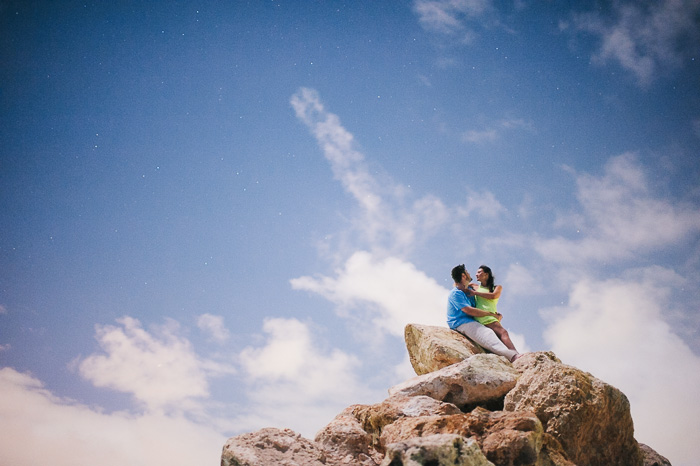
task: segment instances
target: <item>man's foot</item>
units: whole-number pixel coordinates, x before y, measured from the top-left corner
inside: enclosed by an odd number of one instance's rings
[[[517,353],[517,354],[513,356],[510,362],[512,363],[514,362],[523,355],[519,353]]]

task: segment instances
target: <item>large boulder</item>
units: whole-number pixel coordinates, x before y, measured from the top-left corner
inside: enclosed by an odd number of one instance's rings
[[[289,429],[264,428],[256,432],[244,434],[229,439],[224,446],[221,461],[221,466],[262,466],[277,465],[330,466],[326,451],[314,443]]]
[[[389,445],[404,442],[410,439],[442,434],[456,434],[476,441],[484,455],[493,463],[500,466],[539,466],[544,465],[573,466],[565,458],[561,447],[555,439],[544,432],[542,424],[534,413],[528,412],[507,413],[502,411],[492,412],[482,408],[476,408],[471,412],[454,415],[402,418],[385,427],[381,440],[389,452]]]
[[[400,396],[391,396],[380,403],[369,405],[353,405],[347,408],[338,415],[326,426],[317,433],[315,441],[328,452],[332,457],[348,464],[357,464],[368,465],[380,462],[384,454],[384,450],[379,441],[384,427],[391,424],[400,418],[405,417],[456,414],[461,412],[455,405],[441,402],[430,397],[424,396]]]
[[[415,324],[407,324],[403,333],[411,364],[417,375],[421,375],[438,370],[466,359],[476,354],[480,354],[485,352],[481,347],[460,333],[445,327],[432,326]]]
[[[373,436],[365,430],[354,412],[362,405],[354,405],[345,409],[316,434],[315,442],[327,451],[330,456],[343,464],[355,464],[365,466],[375,466],[382,458],[373,447]]]
[[[642,464],[643,458],[634,436],[633,425],[628,398],[616,388],[574,367],[565,365],[552,352],[527,354],[515,361],[514,366],[523,372],[516,385],[504,398],[504,411],[533,411],[542,423],[545,430],[560,442],[569,460],[580,465],[633,466]]]
[[[454,404],[463,409],[469,406],[474,406],[478,404],[487,404],[499,401],[515,386],[520,374],[504,357],[491,354],[478,354],[458,363],[408,380],[389,389],[389,395],[395,395],[414,396],[421,395],[429,396],[438,400]]]

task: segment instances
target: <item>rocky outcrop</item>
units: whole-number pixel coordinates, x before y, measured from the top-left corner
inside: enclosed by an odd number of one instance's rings
[[[545,430],[559,440],[571,461],[577,464],[622,466],[642,463],[642,455],[634,436],[634,432],[628,399],[621,391],[583,371],[563,364],[552,352],[527,354],[517,360],[513,365],[523,372],[515,387],[504,398],[504,411],[532,411],[541,420]]]
[[[273,464],[308,465],[414,466],[421,465],[572,466],[620,465],[633,466],[668,466],[668,461],[652,449],[635,441],[628,399],[618,389],[574,367],[565,365],[551,352],[529,353],[512,363],[500,356],[478,352],[446,365],[456,352],[455,343],[466,339],[459,334],[440,327],[409,325],[406,330],[407,347],[417,376],[389,389],[390,397],[375,405],[352,405],[344,410],[317,434],[313,442],[289,430],[266,429],[228,439],[222,455],[222,466],[252,466]],[[435,364],[441,366],[426,373]],[[434,356],[441,362],[430,361]]]
[[[404,335],[410,361],[413,368],[417,375],[427,374],[462,361],[476,354],[480,354],[485,352],[481,347],[460,333],[449,328],[412,324],[408,324],[405,328]]]

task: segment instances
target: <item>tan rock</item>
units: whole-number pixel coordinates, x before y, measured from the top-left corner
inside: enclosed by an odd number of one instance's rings
[[[329,466],[326,453],[323,449],[294,431],[287,429],[265,428],[253,433],[249,433],[230,438],[224,446],[221,461],[221,466],[259,466],[280,465],[315,466]]]
[[[484,353],[483,349],[463,335],[446,327],[431,326],[415,324],[407,324],[404,333],[406,346],[412,366],[417,375],[421,375],[438,370],[461,361],[476,354]]]
[[[395,443],[387,446],[387,454],[381,466],[391,466],[395,465],[410,466],[437,465],[444,466],[494,466],[482,453],[477,443],[472,439],[466,439],[458,435],[450,434],[440,434],[411,439],[404,442]]]
[[[499,466],[525,465],[538,466],[574,466],[568,462],[556,439],[544,433],[542,424],[534,413],[528,412],[507,413],[503,412],[491,412],[482,408],[477,408],[471,413],[441,416],[427,416],[412,418],[402,418],[385,427],[381,437],[381,442],[389,452],[389,445],[415,438],[441,434],[450,434],[473,438],[477,442],[487,459]]]
[[[353,412],[361,405],[354,405],[347,408],[339,414],[326,426],[317,433],[315,439],[316,443],[324,449],[328,454],[339,462],[345,464],[358,464],[368,466],[375,466],[381,459],[381,455],[377,455],[375,450],[371,449],[372,443],[372,436],[365,431]]]
[[[317,433],[315,440],[320,446],[327,450],[334,459],[345,461],[353,460],[350,464],[372,464],[372,461],[381,462],[384,452],[379,440],[383,428],[401,417],[410,417],[432,415],[457,414],[462,412],[455,405],[444,403],[427,396],[392,396],[379,403],[371,405],[353,405],[347,408],[325,427]]]
[[[523,372],[516,385],[504,398],[504,411],[533,411],[542,423],[546,431],[560,442],[569,460],[580,465],[632,466],[642,464],[642,456],[635,440],[629,402],[621,391],[578,369],[563,364],[551,353],[533,353],[518,359],[514,365]]]
[[[542,445],[536,466],[576,466],[574,463],[568,460],[566,454],[558,440],[551,435],[545,432],[543,435],[543,440]]]
[[[504,357],[491,354],[477,354],[466,360],[423,375],[417,376],[389,389],[390,395],[397,395],[412,396],[423,395],[432,397],[438,400],[454,404],[461,408],[480,403],[489,403],[503,398],[516,384],[519,373]]]

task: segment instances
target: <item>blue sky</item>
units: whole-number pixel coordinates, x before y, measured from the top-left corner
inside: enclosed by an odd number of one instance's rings
[[[118,464],[216,464],[226,437],[268,426],[291,428],[310,438],[348,404],[381,402],[389,387],[412,376],[401,332],[407,322],[442,325],[452,266],[489,264],[504,291],[498,309],[521,351],[548,350],[624,391],[631,403],[637,437],[679,465],[690,465],[700,454],[700,335],[700,30],[698,1],[638,2],[492,2],[488,0],[415,1],[409,2],[242,2],[1,2],[0,7],[0,222],[0,420],[11,434],[0,437],[0,464],[33,465],[49,455],[59,465]]]

